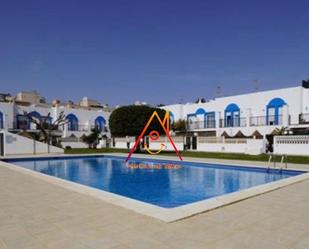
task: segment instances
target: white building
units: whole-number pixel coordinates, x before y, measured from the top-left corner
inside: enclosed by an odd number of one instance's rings
[[[258,154],[266,151],[266,137],[269,145],[273,143],[272,135],[278,129],[284,128],[288,135],[309,135],[309,82],[304,81],[302,86],[224,97],[220,97],[206,102],[171,105],[160,107],[170,112],[171,121],[185,120],[187,124],[187,131],[184,137],[174,137],[176,145],[180,151],[184,148],[201,151],[232,152]],[[4,94],[0,103],[0,129],[15,133],[20,131],[37,132],[35,124],[31,123],[25,113],[26,112],[38,118],[44,118],[50,113],[50,122],[56,119],[62,111],[66,115],[67,123],[61,128],[62,143],[63,147],[69,146],[74,147],[87,147],[80,139],[84,135],[88,135],[93,127],[98,127],[105,136],[110,137],[108,122],[111,111],[98,102],[84,97],[80,104],[75,104],[71,101],[62,104],[57,100],[48,105],[36,92],[23,94],[19,94],[17,99]],[[290,154],[303,154],[307,155],[309,136],[300,140],[295,137],[293,141],[289,138],[274,144],[274,148],[281,153],[287,150],[285,144],[298,143],[304,150],[295,151]],[[127,144],[125,138],[114,138],[111,146],[118,148],[126,148]],[[150,146],[154,150],[165,141],[163,137],[157,144],[153,142]]]
[[[193,136],[240,137],[238,136],[249,137],[266,137],[266,135],[273,133],[276,128],[286,127],[293,132],[301,131],[309,133],[309,86],[305,81],[302,86],[266,91],[245,94],[233,96],[216,98],[205,103],[194,103],[170,105],[161,107],[170,112],[171,120],[176,121],[180,119],[186,120],[189,133]]]
[[[9,102],[0,102],[0,128],[10,132],[17,133],[20,131],[26,131],[29,133],[33,133],[37,132],[36,125],[30,121],[26,114],[26,113],[38,118],[44,119],[50,114],[49,122],[52,122],[57,119],[60,113],[63,112],[67,120],[66,124],[59,128],[62,130],[62,140],[64,141],[70,137],[70,141],[77,140],[84,135],[88,135],[91,131],[91,129],[95,127],[99,128],[104,135],[109,136],[108,121],[110,112],[101,106],[95,101],[96,106],[87,106],[87,101],[83,101],[83,106],[79,105],[75,105],[71,103],[67,104],[62,104],[58,101],[53,101],[53,104],[48,104],[38,100],[43,99],[35,92],[31,93],[19,93],[16,98]],[[95,103],[92,100],[90,104]],[[87,100],[85,97],[83,100]]]

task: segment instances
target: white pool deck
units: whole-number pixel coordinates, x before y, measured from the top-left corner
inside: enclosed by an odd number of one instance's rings
[[[144,213],[145,203],[136,204],[136,201],[118,199],[114,196],[102,196],[102,191],[89,191],[89,187],[84,187],[44,175],[18,167],[11,167],[5,163],[0,162],[0,249],[7,248],[142,248],[270,248],[309,248],[309,181],[308,174],[279,181],[281,185],[274,186],[270,189],[262,189],[263,195],[255,187],[253,195],[245,191],[240,199],[232,195],[225,200],[219,197],[212,203],[201,202],[184,206],[190,208],[174,210],[176,212],[165,213],[151,207],[147,212],[155,215]],[[221,160],[185,158],[191,161],[211,162],[259,166],[263,167],[266,163]],[[289,168],[309,170],[309,166],[289,164]],[[188,214],[188,210],[194,210],[191,218],[181,219]],[[289,182],[283,182],[293,178],[297,181]],[[172,159],[171,157],[161,157],[157,158]],[[233,204],[228,205],[232,200]]]

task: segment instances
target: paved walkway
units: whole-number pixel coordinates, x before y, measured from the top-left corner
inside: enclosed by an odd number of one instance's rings
[[[302,182],[228,206],[173,223],[165,223],[104,202],[98,199],[74,192],[33,177],[0,166],[0,249],[37,249],[41,248],[74,249],[119,249],[123,248],[140,249],[172,249],[176,248],[193,249],[197,248],[222,249],[242,248],[273,249],[282,248],[309,249],[309,181]]]

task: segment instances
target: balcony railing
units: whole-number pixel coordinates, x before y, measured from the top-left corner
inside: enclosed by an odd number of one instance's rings
[[[249,126],[253,127],[258,126],[267,126],[282,125],[282,115],[273,115],[269,116],[256,116],[250,117],[249,124]],[[246,127],[247,125],[247,118],[245,117],[240,117],[242,118],[226,119],[221,119],[219,120],[219,124],[220,128],[237,127]],[[197,121],[195,121],[187,123],[187,126],[188,130],[194,130],[211,128],[215,128],[216,126],[215,120],[211,120],[211,122]],[[302,122],[305,124],[309,124],[309,114],[303,114],[300,118],[300,123]]]
[[[253,116],[255,117],[250,117],[250,126],[265,126],[267,123],[267,117],[265,116]]]
[[[97,125],[91,125],[91,129],[97,128],[102,132],[108,132],[108,130],[107,126],[103,126],[103,128],[101,125],[101,127]]]
[[[90,128],[89,125],[82,125],[76,124],[72,125],[68,124],[68,131],[72,131],[83,132],[87,132],[91,130],[88,128]]]
[[[270,116],[256,116],[250,117],[250,126],[263,126],[282,125],[282,115],[274,116],[276,115],[272,115]]]
[[[247,124],[246,119],[246,118],[234,118],[233,120],[225,119],[220,119],[220,126],[221,128],[234,127],[246,127]]]
[[[87,132],[92,131],[90,130],[96,127],[99,128],[100,131],[103,132],[107,132],[108,130],[106,126],[102,127],[100,127],[93,125],[83,125],[77,124],[79,125],[68,125],[68,130],[70,131]]]
[[[189,130],[206,129],[214,129],[216,126],[215,120],[210,120],[212,121],[206,121],[208,122],[202,121],[196,121],[188,122],[187,125],[187,129]]]
[[[6,124],[7,129],[20,130],[31,130],[36,129],[36,127],[33,122],[31,122],[30,118],[26,115],[17,115],[15,120],[10,126],[10,124]],[[51,122],[51,118],[50,117],[48,118],[45,116],[41,116],[40,118],[36,118],[40,120],[40,122],[50,123]]]

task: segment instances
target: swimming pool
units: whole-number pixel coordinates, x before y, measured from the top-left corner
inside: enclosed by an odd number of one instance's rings
[[[6,161],[25,168],[45,174],[102,190],[133,199],[165,208],[173,208],[220,196],[260,185],[277,181],[304,173],[303,171],[287,170],[269,170],[262,168],[235,166],[204,163],[149,159],[132,158],[129,165],[125,163],[125,158],[113,156],[88,156],[86,157],[71,157],[28,159],[15,159]]]

